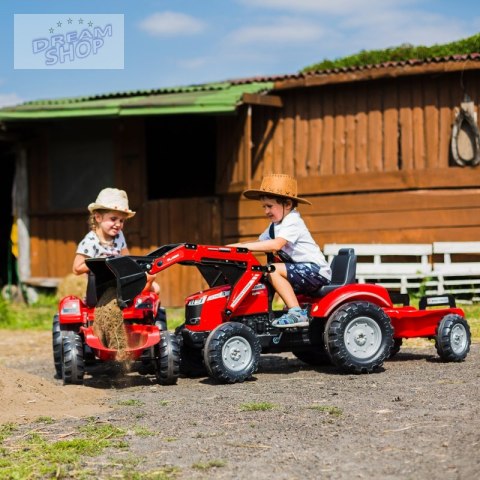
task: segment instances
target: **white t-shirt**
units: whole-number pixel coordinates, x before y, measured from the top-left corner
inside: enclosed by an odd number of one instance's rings
[[[282,221],[274,225],[275,238],[282,238],[287,241],[286,245],[281,249],[290,256],[295,263],[314,263],[320,267],[320,274],[331,281],[331,269],[323,254],[311,235],[298,211],[295,209],[284,217]],[[270,226],[259,236],[259,240],[267,240],[271,239],[269,232]]]
[[[111,245],[102,244],[94,231],[90,231],[82,240],[78,245],[76,252],[90,258],[107,257],[120,255],[123,249],[127,248],[126,240],[122,231],[121,231],[115,236]]]

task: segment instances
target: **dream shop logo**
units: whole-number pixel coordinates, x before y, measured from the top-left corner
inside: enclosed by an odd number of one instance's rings
[[[14,69],[45,69],[49,70],[62,69],[124,69],[124,14],[111,14],[84,13],[78,14],[14,14]]]
[[[46,66],[53,66],[59,63],[74,62],[77,60],[82,60],[97,54],[104,45],[106,40],[113,35],[113,28],[112,24],[107,24],[102,26],[94,25],[92,21],[87,22],[88,28],[83,28],[79,30],[70,30],[75,19],[67,18],[67,27],[69,31],[65,33],[54,33],[63,27],[62,21],[58,21],[55,27],[50,27],[49,31],[50,37],[37,38],[32,41],[32,51],[34,55],[44,55]],[[84,24],[84,18],[77,19],[79,25]]]

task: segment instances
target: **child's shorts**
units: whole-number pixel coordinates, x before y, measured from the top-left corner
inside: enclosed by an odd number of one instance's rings
[[[316,291],[323,286],[328,284],[331,282],[319,273],[320,269],[318,265],[311,263],[286,263],[287,277],[292,286],[295,293],[298,294],[308,294]]]

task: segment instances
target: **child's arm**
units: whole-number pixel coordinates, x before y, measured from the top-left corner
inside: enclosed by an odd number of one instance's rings
[[[246,248],[251,251],[258,252],[264,252],[266,253],[271,252],[275,252],[279,250],[286,245],[287,241],[279,236],[278,238],[267,240],[256,241],[241,243],[230,244],[226,246],[235,247],[239,247]]]
[[[74,259],[73,266],[73,273],[77,275],[83,274],[89,272],[89,268],[87,266],[85,261],[87,257],[85,255],[79,254],[77,253]]]

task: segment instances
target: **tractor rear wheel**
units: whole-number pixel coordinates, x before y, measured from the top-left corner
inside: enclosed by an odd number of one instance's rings
[[[83,342],[81,337],[73,331],[63,332],[62,340],[61,363],[61,374],[64,385],[69,384],[82,384],[85,371],[84,357]]]
[[[259,340],[253,330],[249,327],[243,324],[236,322],[228,322],[220,325],[213,330],[206,339],[204,350],[204,362],[209,375],[213,378],[224,383],[230,383],[243,382],[252,376],[257,370],[261,352],[261,345]]]
[[[180,358],[180,348],[177,337],[174,333],[167,331],[162,331],[160,342],[154,347],[155,359],[155,372],[158,383],[162,385],[172,385],[176,384],[179,376]]]
[[[448,362],[460,362],[465,359],[470,349],[471,341],[471,335],[469,326],[467,322],[462,316],[455,314],[447,314],[440,322],[437,328],[435,342],[435,346],[438,354],[443,361]]]
[[[403,339],[401,338],[394,338],[394,341],[388,358],[391,358],[395,356],[399,352],[401,348],[403,343]]]
[[[325,331],[325,343],[332,362],[343,370],[352,373],[370,373],[379,368],[390,353],[393,343],[393,329],[389,318],[379,306],[365,301],[361,301],[344,304],[332,314],[327,323]]]
[[[60,379],[62,378],[62,335],[61,333],[58,314],[55,314],[53,318],[52,329],[52,337],[53,357],[55,372],[55,378]]]

